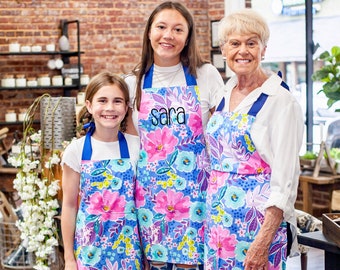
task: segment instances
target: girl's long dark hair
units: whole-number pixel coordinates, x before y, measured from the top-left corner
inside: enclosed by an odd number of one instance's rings
[[[143,37],[143,41],[141,62],[134,68],[133,73],[136,77],[137,84],[136,93],[136,97],[134,103],[139,111],[140,107],[141,97],[141,83],[143,76],[150,68],[154,62],[154,58],[153,49],[151,43],[149,39],[149,35],[150,29],[156,15],[160,12],[166,9],[170,9],[177,10],[186,20],[188,24],[189,31],[187,40],[186,45],[181,52],[180,59],[183,65],[188,67],[189,71],[193,76],[197,77],[196,69],[209,61],[203,60],[198,48],[196,40],[196,30],[194,21],[193,17],[189,11],[185,6],[178,2],[167,1],[160,4],[151,14],[147,22],[144,33]]]

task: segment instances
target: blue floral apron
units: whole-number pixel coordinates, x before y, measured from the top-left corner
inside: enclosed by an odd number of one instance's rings
[[[270,186],[271,170],[268,164],[262,160],[253,143],[250,133],[251,127],[255,120],[257,114],[260,110],[268,97],[266,94],[261,94],[248,113],[244,114],[229,112],[222,112],[224,105],[224,98],[209,121],[207,127],[207,141],[210,148],[211,172],[207,193],[207,227],[205,233],[205,269],[243,269],[243,264],[247,250],[259,231],[264,220],[264,205],[270,196]],[[283,222],[277,232],[269,250],[269,269],[280,269],[285,268],[287,242],[286,223]]]
[[[121,159],[109,160],[91,161],[92,150],[91,141],[91,133],[87,133],[84,145],[83,152],[81,170],[80,195],[79,209],[77,215],[74,248],[78,266],[79,269],[103,270],[116,269],[142,269],[140,240],[137,225],[137,217],[134,199],[135,181],[135,175],[134,170],[129,159],[129,152],[127,143],[123,134],[119,132],[119,140]]]
[[[196,79],[188,73],[188,69],[184,67],[187,86],[152,88],[153,66],[145,76],[139,116],[139,131],[141,142],[140,158],[137,173],[136,205],[138,209],[138,217],[143,248],[148,260],[153,261],[194,265],[203,264],[204,236],[203,227],[206,211],[205,200],[207,183],[209,175],[209,163],[207,159],[206,145],[203,133],[201,107]]]

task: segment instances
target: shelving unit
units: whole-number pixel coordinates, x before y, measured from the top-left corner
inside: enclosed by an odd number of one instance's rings
[[[64,20],[60,21],[61,34],[68,37],[68,25],[75,23],[77,24],[77,51],[56,51],[48,52],[50,51],[32,52],[0,52],[0,57],[17,56],[53,56],[57,55],[60,56],[64,64],[69,64],[70,62],[69,57],[77,57],[78,79],[74,80],[72,85],[50,86],[41,86],[31,87],[27,86],[23,87],[0,87],[0,91],[3,90],[11,90],[44,89],[64,89],[64,96],[70,96],[71,90],[76,89],[80,90],[82,86],[80,83],[80,79],[82,71],[81,68],[81,56],[84,52],[80,51],[80,42],[79,21],[77,20],[70,21]]]

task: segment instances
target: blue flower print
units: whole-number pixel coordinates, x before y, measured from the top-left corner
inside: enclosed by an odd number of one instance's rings
[[[185,189],[187,185],[187,181],[182,177],[178,176],[176,176],[176,178],[174,182],[174,187],[178,190],[183,190]]]
[[[195,228],[189,227],[186,231],[186,235],[187,235],[189,239],[195,239],[197,236],[197,230]]]
[[[114,162],[112,164],[112,170],[115,171],[119,172],[123,172],[127,171],[130,167],[131,166],[130,162],[126,159],[116,159],[118,160],[114,160]]]
[[[155,261],[166,261],[167,259],[167,252],[168,252],[166,248],[161,245],[156,244],[151,247],[151,251],[152,257]]]
[[[177,169],[180,171],[185,172],[191,172],[195,167],[196,166],[195,161],[195,154],[192,152],[183,151],[179,153],[176,160]]]
[[[123,181],[122,180],[122,179],[117,177],[113,177],[113,178],[110,185],[113,190],[120,190],[122,186]]]
[[[210,119],[207,125],[207,130],[209,130],[209,133],[214,133],[221,125],[222,122],[223,124],[224,119],[221,114],[217,113],[215,113]]]
[[[116,250],[118,254],[122,254],[125,253],[125,248],[120,246],[119,247],[118,246]]]
[[[127,237],[132,235],[133,233],[133,228],[131,226],[127,226],[127,225],[123,227],[122,231],[124,235],[125,236]]]
[[[236,209],[243,206],[245,203],[245,191],[240,188],[232,186],[230,186],[226,191],[224,198],[225,198],[225,205],[230,208],[235,209]]]
[[[235,253],[236,260],[240,261],[244,261],[248,248],[249,250],[250,243],[245,241],[241,241],[236,244]]]
[[[233,224],[233,218],[230,214],[226,213],[224,213],[221,218],[222,218],[222,222],[225,227],[231,227]]]
[[[201,202],[194,202],[190,207],[190,219],[195,222],[201,222],[205,219],[206,215],[206,207],[205,203]]]
[[[125,211],[126,217],[128,220],[134,220],[138,219],[136,217],[136,212],[137,210],[135,206],[135,202],[131,201],[127,202],[127,203],[125,207]]]
[[[146,209],[142,208],[144,209],[138,209],[138,220],[141,227],[150,227],[152,225],[152,221],[153,217],[152,212],[150,210]]]
[[[142,167],[146,166],[147,162],[147,152],[144,150],[140,150],[139,155],[139,161],[138,159],[139,166],[143,166]]]
[[[101,248],[98,248],[94,246],[86,246],[82,248],[81,252],[81,256],[83,261],[85,265],[94,265],[98,262],[99,262],[101,255]]]
[[[77,214],[76,223],[77,227],[81,228],[85,226],[85,220],[86,218],[84,212],[80,211],[79,210]]]

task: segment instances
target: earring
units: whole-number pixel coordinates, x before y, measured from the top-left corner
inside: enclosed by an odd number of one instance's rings
[[[262,55],[261,60],[264,60],[265,58],[265,56],[263,56]]]

